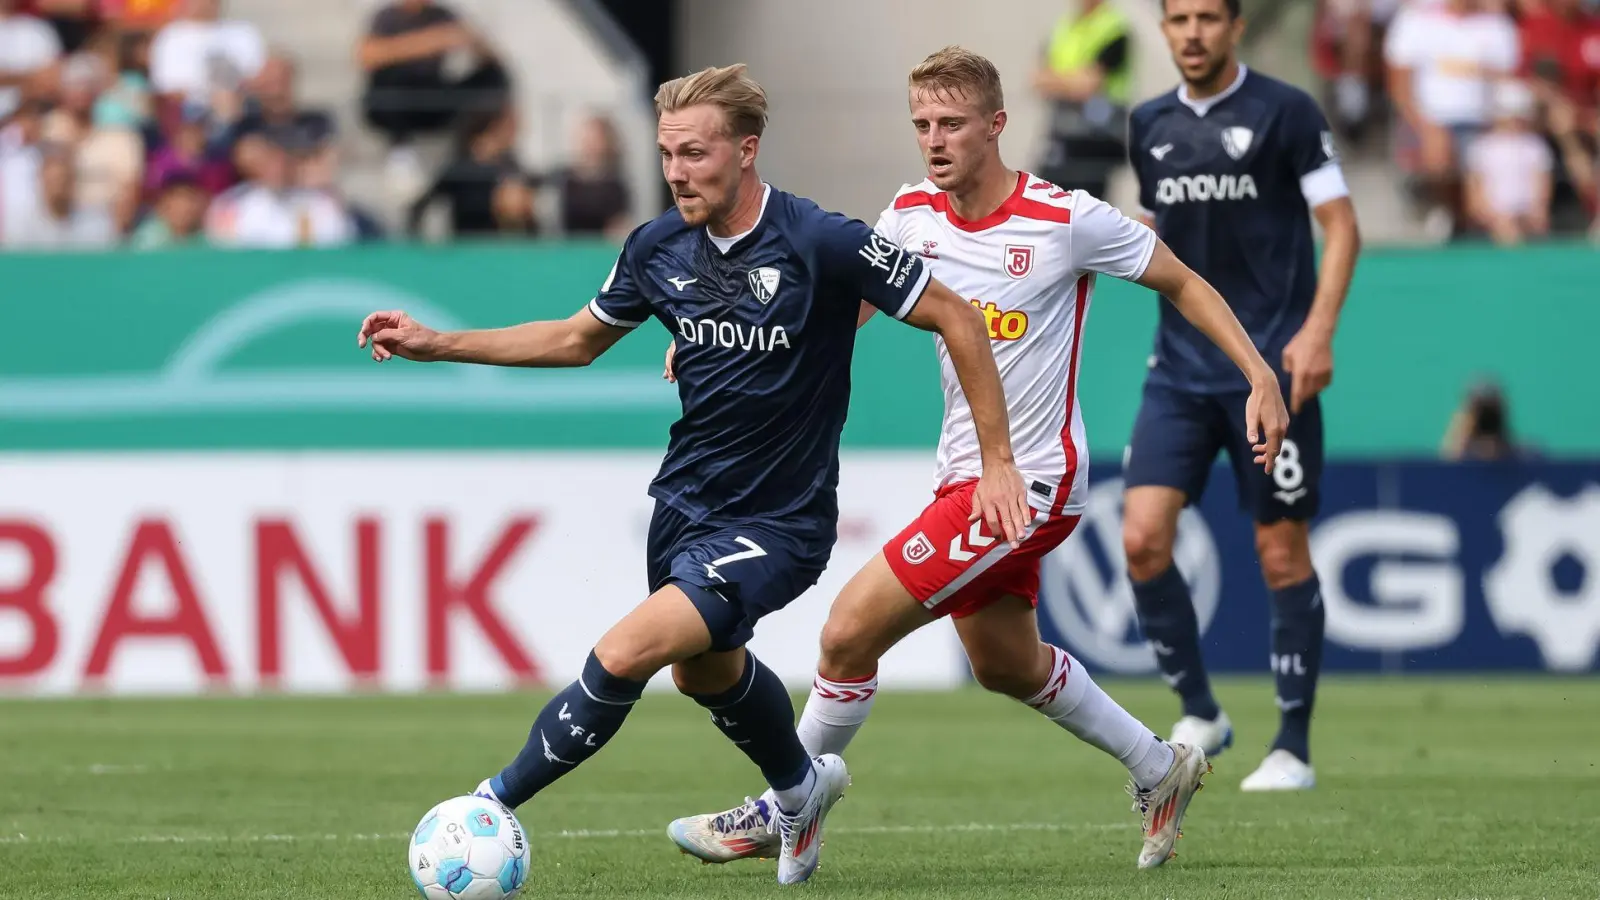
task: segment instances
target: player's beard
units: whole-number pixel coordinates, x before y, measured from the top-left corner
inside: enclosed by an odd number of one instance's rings
[[[692,197],[675,197],[675,204],[686,224],[692,227],[704,227],[713,222],[726,220],[734,211],[738,198],[738,179],[736,174],[733,181],[726,186],[710,185],[695,188]]]
[[[709,206],[704,197],[699,195],[689,198],[676,197],[675,203],[681,216],[687,225],[694,227],[704,226],[709,220]]]
[[[1205,68],[1198,76],[1192,77],[1185,76],[1186,81],[1190,88],[1200,91],[1212,90],[1222,87],[1216,83],[1229,64],[1229,58],[1226,54],[1217,58],[1208,60]]]

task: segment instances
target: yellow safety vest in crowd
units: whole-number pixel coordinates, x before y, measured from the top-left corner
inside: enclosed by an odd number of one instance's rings
[[[1117,39],[1128,35],[1127,20],[1110,0],[1106,0],[1087,14],[1076,18],[1064,17],[1056,24],[1047,53],[1048,63],[1054,71],[1073,71],[1093,63],[1105,47]],[[1111,102],[1118,105],[1127,105],[1131,94],[1131,53],[1118,68],[1105,73],[1102,91]]]

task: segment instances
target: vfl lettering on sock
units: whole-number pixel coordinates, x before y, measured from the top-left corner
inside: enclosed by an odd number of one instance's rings
[[[547,737],[541,728],[540,736],[543,747],[543,752],[546,759],[551,762],[571,766],[576,766],[577,762],[568,761],[560,758],[555,754]]]

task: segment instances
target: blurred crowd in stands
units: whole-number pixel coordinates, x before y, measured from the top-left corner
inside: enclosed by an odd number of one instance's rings
[[[604,115],[586,118],[574,131],[568,164],[536,172],[519,160],[517,87],[497,46],[442,0],[379,0],[351,59],[365,85],[355,123],[300,101],[295,54],[269,45],[254,23],[229,16],[223,0],[0,0],[0,248],[154,248],[185,244],[237,247],[335,246],[356,241],[415,237],[441,218],[453,236],[524,238],[553,234],[618,238],[634,223],[616,128]],[[1413,200],[1425,235],[1513,243],[1550,234],[1600,233],[1597,149],[1600,133],[1600,0],[1315,0],[1310,57],[1325,87],[1323,103],[1350,157],[1387,160]],[[1121,125],[1133,101],[1131,29],[1113,4],[1078,0],[1048,40],[1033,86],[1050,104],[1050,155],[1040,164],[1045,175],[1097,191],[1125,158]],[[358,128],[381,147],[382,196],[349,197],[345,167]],[[420,144],[444,148],[431,164]]]
[[[1423,213],[1426,233],[1440,239],[1464,236],[1513,243],[1550,234],[1597,230],[1597,142],[1600,138],[1600,20],[1593,0],[1319,0],[1311,41],[1312,56],[1326,86],[1325,109],[1349,143],[1379,147],[1393,159]]]
[[[520,163],[515,148],[518,126],[514,86],[494,47],[437,0],[393,0],[379,5],[351,63],[364,69],[363,122],[387,142],[386,185],[401,201],[402,215],[380,216],[341,190],[342,125],[333,112],[299,102],[295,57],[289,50],[271,47],[254,24],[227,16],[223,0],[0,0],[0,249],[158,248],[193,244],[250,248],[323,247],[416,234],[429,210],[441,204],[455,236],[620,235],[631,226],[632,201],[621,175],[617,131],[603,115],[589,118],[578,127],[569,166],[537,173]],[[450,158],[431,176],[415,143],[429,136],[449,142]],[[557,222],[541,222],[539,209],[556,210]],[[554,191],[552,203],[535,202],[544,191]]]

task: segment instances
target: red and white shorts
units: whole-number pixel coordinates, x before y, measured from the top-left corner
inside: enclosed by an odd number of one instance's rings
[[[990,534],[985,521],[970,522],[976,480],[949,483],[937,491],[934,501],[909,525],[882,548],[890,568],[910,594],[937,616],[949,615],[958,618],[974,614],[1004,596],[1019,596],[1037,606],[1042,558],[1068,538],[1080,520],[1078,515],[1053,515],[1036,509],[1018,547],[1014,548],[1002,538]]]

